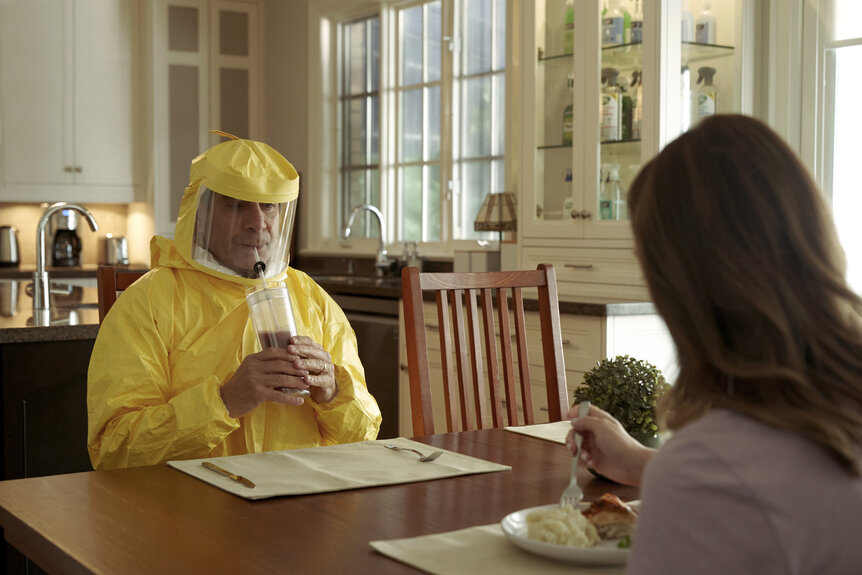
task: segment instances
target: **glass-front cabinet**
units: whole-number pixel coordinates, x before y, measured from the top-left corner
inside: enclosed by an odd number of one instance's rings
[[[605,240],[605,244],[593,242],[590,247],[631,248],[631,236],[626,205],[627,190],[640,168],[666,144],[706,116],[716,113],[750,111],[752,58],[743,58],[746,30],[742,23],[753,11],[753,1],[744,0],[537,0],[522,3],[524,12],[523,166],[521,177],[521,240],[526,249],[533,245],[566,245],[546,240],[572,240],[572,248],[585,243],[579,240]]]

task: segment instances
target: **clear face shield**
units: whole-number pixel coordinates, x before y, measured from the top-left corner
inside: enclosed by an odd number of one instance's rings
[[[296,204],[295,200],[283,203],[259,203],[235,199],[201,186],[195,224],[194,242],[192,248],[192,256],[195,261],[213,270],[245,278],[257,278],[256,263],[260,261],[264,263],[266,277],[275,277],[286,270]]]

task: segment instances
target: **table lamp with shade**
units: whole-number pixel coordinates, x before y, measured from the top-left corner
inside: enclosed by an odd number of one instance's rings
[[[499,232],[498,261],[496,269],[502,269],[501,259],[503,232],[513,232],[517,230],[517,202],[516,195],[512,192],[503,192],[499,193],[490,193],[486,196],[474,222],[474,231]]]

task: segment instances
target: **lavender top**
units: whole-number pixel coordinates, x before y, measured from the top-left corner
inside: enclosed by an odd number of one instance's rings
[[[631,575],[686,575],[767,574],[820,575],[862,573],[862,479],[850,476],[824,449],[810,441],[728,410],[715,410],[675,433],[647,466],[641,492],[643,504],[627,573]]]

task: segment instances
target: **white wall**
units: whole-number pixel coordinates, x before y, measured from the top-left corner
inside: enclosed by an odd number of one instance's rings
[[[303,197],[316,192],[313,181],[309,181],[309,161],[308,138],[309,131],[308,70],[309,51],[308,46],[308,0],[267,0],[265,7],[265,48],[264,53],[265,115],[264,140],[288,159],[300,173],[300,210],[294,231],[294,237],[299,238],[298,228],[302,226],[304,218]]]

